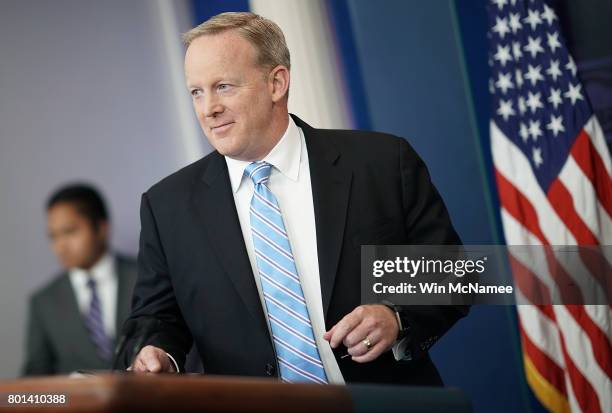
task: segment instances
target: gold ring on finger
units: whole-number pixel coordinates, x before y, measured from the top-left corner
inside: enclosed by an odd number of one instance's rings
[[[369,338],[367,336],[363,341],[362,339],[362,343],[366,346],[368,350],[373,346]]]

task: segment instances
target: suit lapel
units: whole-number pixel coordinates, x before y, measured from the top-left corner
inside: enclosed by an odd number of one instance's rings
[[[233,283],[239,295],[255,321],[267,332],[267,325],[245,245],[233,196],[226,162],[221,155],[215,154],[204,171],[201,180],[195,184],[192,201],[210,245],[216,254],[226,273]]]
[[[308,154],[313,197],[321,289],[324,315],[326,315],[329,307],[337,272],[339,259],[343,242],[347,208],[352,178],[352,172],[340,162],[341,153],[324,135],[325,131],[315,129],[311,127],[296,116],[292,116],[296,123],[304,132]]]

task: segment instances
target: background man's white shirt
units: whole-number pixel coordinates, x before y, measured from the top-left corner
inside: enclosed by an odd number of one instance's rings
[[[118,284],[115,261],[111,254],[107,253],[88,271],[77,268],[69,269],[69,276],[72,287],[75,294],[79,310],[85,318],[89,312],[92,297],[90,288],[86,285],[90,276],[95,280],[97,292],[100,302],[103,325],[105,333],[112,339],[115,337],[116,331],[117,292]]]

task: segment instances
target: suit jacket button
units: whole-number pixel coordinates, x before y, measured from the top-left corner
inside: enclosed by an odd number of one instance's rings
[[[273,376],[275,373],[276,369],[274,365],[270,363],[267,363],[265,366],[265,372],[267,376]]]

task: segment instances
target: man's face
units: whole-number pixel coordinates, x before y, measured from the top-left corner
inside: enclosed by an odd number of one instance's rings
[[[187,84],[200,125],[212,146],[221,154],[236,159],[252,161],[264,156],[271,140],[279,137],[269,136],[273,117],[274,98],[273,94],[274,88],[268,71],[256,64],[257,52],[249,42],[231,30],[214,35],[205,35],[195,39],[188,47],[185,58],[185,71]]]
[[[53,205],[47,212],[47,219],[48,233],[53,251],[63,267],[67,269],[72,268],[79,268],[88,269],[93,266],[105,251],[108,234],[108,223],[100,223],[97,227],[71,203],[64,202]]]

